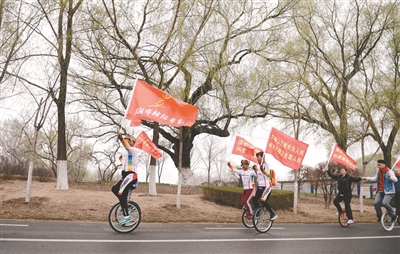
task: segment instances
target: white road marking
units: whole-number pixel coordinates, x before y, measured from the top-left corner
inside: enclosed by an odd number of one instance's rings
[[[0,224],[0,226],[4,226],[17,227],[27,227],[30,225],[24,224]]]
[[[241,230],[239,229],[245,230],[252,229],[250,228],[240,227],[240,228],[224,227],[209,227],[204,229],[213,230]],[[270,231],[273,230],[277,230],[277,229],[281,230],[286,228],[280,227],[274,227],[270,229]]]
[[[83,243],[105,243],[103,242],[112,243],[176,243],[199,242],[247,242],[251,241],[256,242],[262,242],[285,241],[328,241],[347,240],[355,240],[382,239],[388,239],[399,238],[400,240],[400,235],[396,236],[385,236],[380,235],[376,236],[354,237],[327,237],[293,238],[279,238],[273,239],[269,238],[253,239],[255,238],[247,239],[184,239],[152,240],[118,240],[96,239],[38,239],[16,238],[0,238],[0,242],[60,242]]]

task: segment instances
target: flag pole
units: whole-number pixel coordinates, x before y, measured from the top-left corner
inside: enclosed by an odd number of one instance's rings
[[[391,169],[392,171],[394,168],[394,166],[395,168],[398,162],[399,164],[400,160],[400,155],[397,160],[395,162]],[[400,166],[399,165],[399,167],[400,167]]]
[[[131,102],[133,98],[135,89],[136,88],[136,84],[138,80],[138,78],[136,78],[134,83],[133,86],[131,96],[127,105],[131,105]],[[129,106],[128,106],[125,111],[124,116],[124,118],[126,118],[129,108]]]
[[[267,145],[268,147],[269,139],[270,141],[271,132],[272,132],[270,129],[269,134],[267,140]],[[265,156],[267,149],[267,147],[266,148],[263,154],[263,162],[265,162]]]
[[[328,158],[327,164],[325,168],[327,168],[329,164],[331,157],[334,151],[334,149],[336,145],[335,143],[332,148],[330,156]]]

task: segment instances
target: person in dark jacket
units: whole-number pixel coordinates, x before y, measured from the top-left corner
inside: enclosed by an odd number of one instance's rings
[[[345,209],[348,219],[348,224],[350,224],[354,223],[351,207],[350,202],[351,204],[352,194],[352,183],[362,181],[361,177],[356,178],[351,176],[347,174],[347,168],[343,167],[339,168],[339,174],[337,175],[332,174],[327,168],[325,170],[332,179],[337,180],[338,193],[333,202],[337,209],[339,216],[342,212],[342,208],[340,204],[340,202],[344,201],[345,205]]]

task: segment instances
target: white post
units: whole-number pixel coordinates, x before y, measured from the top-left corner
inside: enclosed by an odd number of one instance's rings
[[[298,191],[298,172],[299,171],[295,170],[294,177],[295,178],[294,181],[294,194],[293,209],[293,213],[296,214],[297,212],[297,207]]]

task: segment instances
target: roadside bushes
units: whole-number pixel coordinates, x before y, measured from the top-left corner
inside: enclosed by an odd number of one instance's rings
[[[225,186],[221,187],[211,186],[203,186],[203,199],[214,202],[220,205],[230,206],[241,209],[242,208],[241,201],[241,197],[243,189],[240,187],[231,187]],[[283,190],[279,190],[273,189],[268,201],[275,210],[290,210],[293,206],[293,201],[294,195],[293,191]]]

